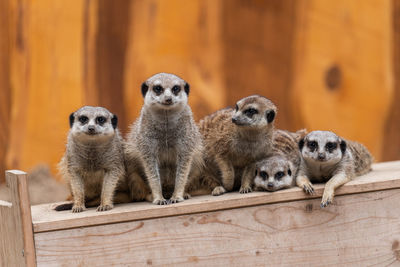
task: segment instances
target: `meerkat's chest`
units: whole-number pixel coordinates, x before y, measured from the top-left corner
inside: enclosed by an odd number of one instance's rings
[[[308,165],[307,168],[309,178],[313,181],[321,182],[325,182],[331,178],[332,176],[333,171],[331,167],[329,166],[325,166],[321,164],[316,164],[312,165]]]
[[[235,142],[235,144],[233,144],[232,151],[233,151],[232,156],[232,161],[235,166],[244,166],[255,161],[261,160],[267,156],[269,152],[269,147],[261,142],[246,141],[242,141],[240,142]]]

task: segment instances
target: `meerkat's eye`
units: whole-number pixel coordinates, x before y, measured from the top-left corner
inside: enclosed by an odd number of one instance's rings
[[[181,91],[181,87],[177,85],[176,85],[172,87],[172,93],[176,95]]]
[[[100,116],[96,118],[96,122],[101,125],[105,123],[106,122],[106,118],[102,116]]]
[[[87,116],[80,116],[78,120],[83,124],[86,124],[84,123],[88,122],[88,120],[89,120]]]
[[[314,151],[318,146],[317,142],[315,141],[309,141],[307,144],[307,145],[311,151]]]
[[[258,113],[258,112],[257,110],[253,108],[248,108],[250,109],[246,109],[244,112],[245,115],[249,117],[252,117],[253,115]]]
[[[330,153],[331,152],[337,148],[337,143],[332,142],[328,142],[326,145],[326,151],[327,149]]]
[[[281,179],[284,175],[284,172],[280,171],[275,174],[275,179],[279,179],[277,180]]]
[[[268,178],[268,173],[264,171],[260,171],[260,175],[264,181],[265,180]]]
[[[236,104],[235,108],[236,112],[237,112],[239,108],[237,104]]]
[[[159,85],[155,85],[154,87],[153,85],[153,91],[158,95],[162,93],[163,93],[164,89],[163,87]]]

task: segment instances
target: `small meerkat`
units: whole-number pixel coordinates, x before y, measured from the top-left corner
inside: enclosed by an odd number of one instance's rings
[[[181,202],[188,197],[185,190],[190,172],[202,165],[202,159],[203,147],[202,138],[193,118],[191,109],[188,104],[188,98],[190,86],[186,81],[173,74],[160,73],[151,77],[142,84],[141,89],[144,101],[140,116],[132,125],[125,144],[127,172],[132,199],[137,201],[145,199],[159,205]],[[170,198],[168,202],[165,197]]]
[[[85,209],[85,205],[90,206],[99,205],[96,211],[104,211],[112,209],[114,201],[119,202],[129,202],[130,199],[127,186],[124,180],[125,170],[123,154],[123,141],[117,128],[118,117],[102,107],[84,106],[69,116],[70,128],[67,140],[66,151],[59,164],[59,168],[62,175],[69,185],[73,200],[73,204],[63,204],[56,207],[56,210],[72,209],[72,212],[81,212]],[[118,188],[118,194],[114,194]]]
[[[306,130],[301,130],[294,133],[282,130],[275,130],[273,137],[273,151],[271,155],[265,159],[256,163],[256,168],[254,182],[254,188],[258,191],[274,191],[295,186],[295,183],[297,174],[301,160],[301,155],[298,147],[298,143],[306,134]]]
[[[240,186],[239,193],[247,193],[252,191],[252,184],[254,176],[255,163],[260,160],[266,157],[272,150],[274,126],[273,122],[277,113],[277,108],[270,100],[262,96],[256,95],[252,95],[239,100],[236,104],[235,109],[229,108],[223,109],[205,117],[199,123],[199,127],[204,139],[206,153],[205,162],[207,167],[205,175],[206,183],[212,185],[212,195],[221,195],[227,191],[231,191]]]
[[[301,152],[302,158],[298,175],[295,183],[308,194],[312,194],[314,190],[311,182],[326,182],[321,204],[321,207],[326,207],[333,201],[335,190],[342,185],[353,179],[354,177],[365,174],[370,171],[373,158],[365,146],[359,143],[343,139],[332,132],[328,131],[312,131],[299,141],[299,147]]]

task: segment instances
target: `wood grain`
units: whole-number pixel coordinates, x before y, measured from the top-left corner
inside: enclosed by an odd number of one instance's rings
[[[6,171],[6,181],[10,191],[11,199],[11,203],[0,203],[0,231],[1,241],[0,260],[1,266],[36,266],[35,251],[33,238],[32,221],[27,184],[27,174],[20,171]]]
[[[292,107],[291,117],[298,128],[306,128],[310,130],[331,130],[346,138],[359,141],[368,147],[377,160],[381,160],[385,133],[385,125],[394,91],[392,65],[392,8],[390,0],[366,0],[361,3],[356,0],[322,1],[299,1],[296,16],[296,26],[293,50],[294,63],[293,78],[293,87],[289,97]]]
[[[336,198],[336,204],[326,209],[319,208],[319,199],[313,199],[275,204],[267,204],[258,206],[156,219],[81,228],[35,234],[35,244],[37,251],[37,261],[39,266],[55,265],[76,266],[146,265],[163,266],[189,265],[194,266],[220,266],[228,264],[234,266],[315,266],[345,266],[396,265],[400,264],[400,249],[399,245],[400,235],[400,206],[392,204],[400,202],[400,189],[393,189],[384,191],[340,196]]]
[[[220,210],[238,208],[273,203],[307,199],[321,198],[323,192],[324,184],[315,185],[315,195],[309,196],[304,193],[298,188],[292,188],[271,193],[265,192],[255,192],[248,194],[231,193],[216,197],[210,196],[201,196],[193,198],[177,204],[165,206],[159,206],[144,202],[118,205],[112,210],[105,212],[96,212],[94,208],[78,214],[74,214],[69,211],[55,212],[54,208],[58,203],[32,206],[33,229],[35,233],[41,232],[80,227],[121,222],[156,218]],[[378,164],[374,165],[374,171],[366,175],[360,177],[344,185],[336,191],[336,195],[343,195],[396,188],[400,188],[400,161]]]

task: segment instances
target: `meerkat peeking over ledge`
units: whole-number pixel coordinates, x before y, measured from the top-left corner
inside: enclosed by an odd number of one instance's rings
[[[56,211],[70,209],[74,212],[82,212],[86,206],[98,206],[97,211],[105,211],[113,208],[113,202],[121,203],[130,201],[127,185],[124,179],[125,171],[123,155],[123,142],[117,127],[118,120],[116,116],[103,107],[97,107],[85,106],[70,115],[69,119],[70,125],[65,153],[59,165],[60,172],[69,185],[73,199],[73,203],[63,204],[56,207]]]
[[[235,109],[229,108],[224,109],[207,116],[200,121],[199,127],[204,139],[206,155],[205,160],[207,168],[206,169],[205,179],[210,180],[206,183],[212,185],[212,195],[220,195],[228,191],[232,191],[240,187],[239,193],[247,193],[252,191],[252,184],[254,177],[255,163],[260,160],[266,158],[272,151],[272,138],[274,130],[274,122],[277,111],[276,106],[268,99],[262,96],[257,95],[253,95],[242,99],[237,102]]]
[[[254,182],[254,188],[258,191],[274,191],[295,186],[295,183],[297,174],[301,160],[301,155],[298,146],[298,142],[307,134],[306,130],[300,130],[294,133],[282,130],[275,130],[273,137],[273,150],[272,155],[256,163],[256,168]]]
[[[202,159],[203,147],[201,135],[193,119],[192,112],[188,104],[188,98],[190,87],[187,82],[175,75],[166,73],[160,73],[151,77],[142,84],[141,89],[144,101],[140,116],[132,125],[125,144],[126,160],[128,179],[132,199],[138,201],[145,199],[159,205],[180,202],[186,197],[185,188],[188,181],[189,173],[202,165]]]
[[[311,182],[326,182],[321,204],[321,207],[326,207],[333,201],[335,190],[340,186],[353,179],[354,177],[368,173],[371,169],[373,158],[367,149],[362,144],[344,139],[329,131],[313,131],[306,135],[304,139],[300,140],[299,145],[302,157],[300,168],[296,181],[297,185],[307,193],[312,194],[314,190]]]

